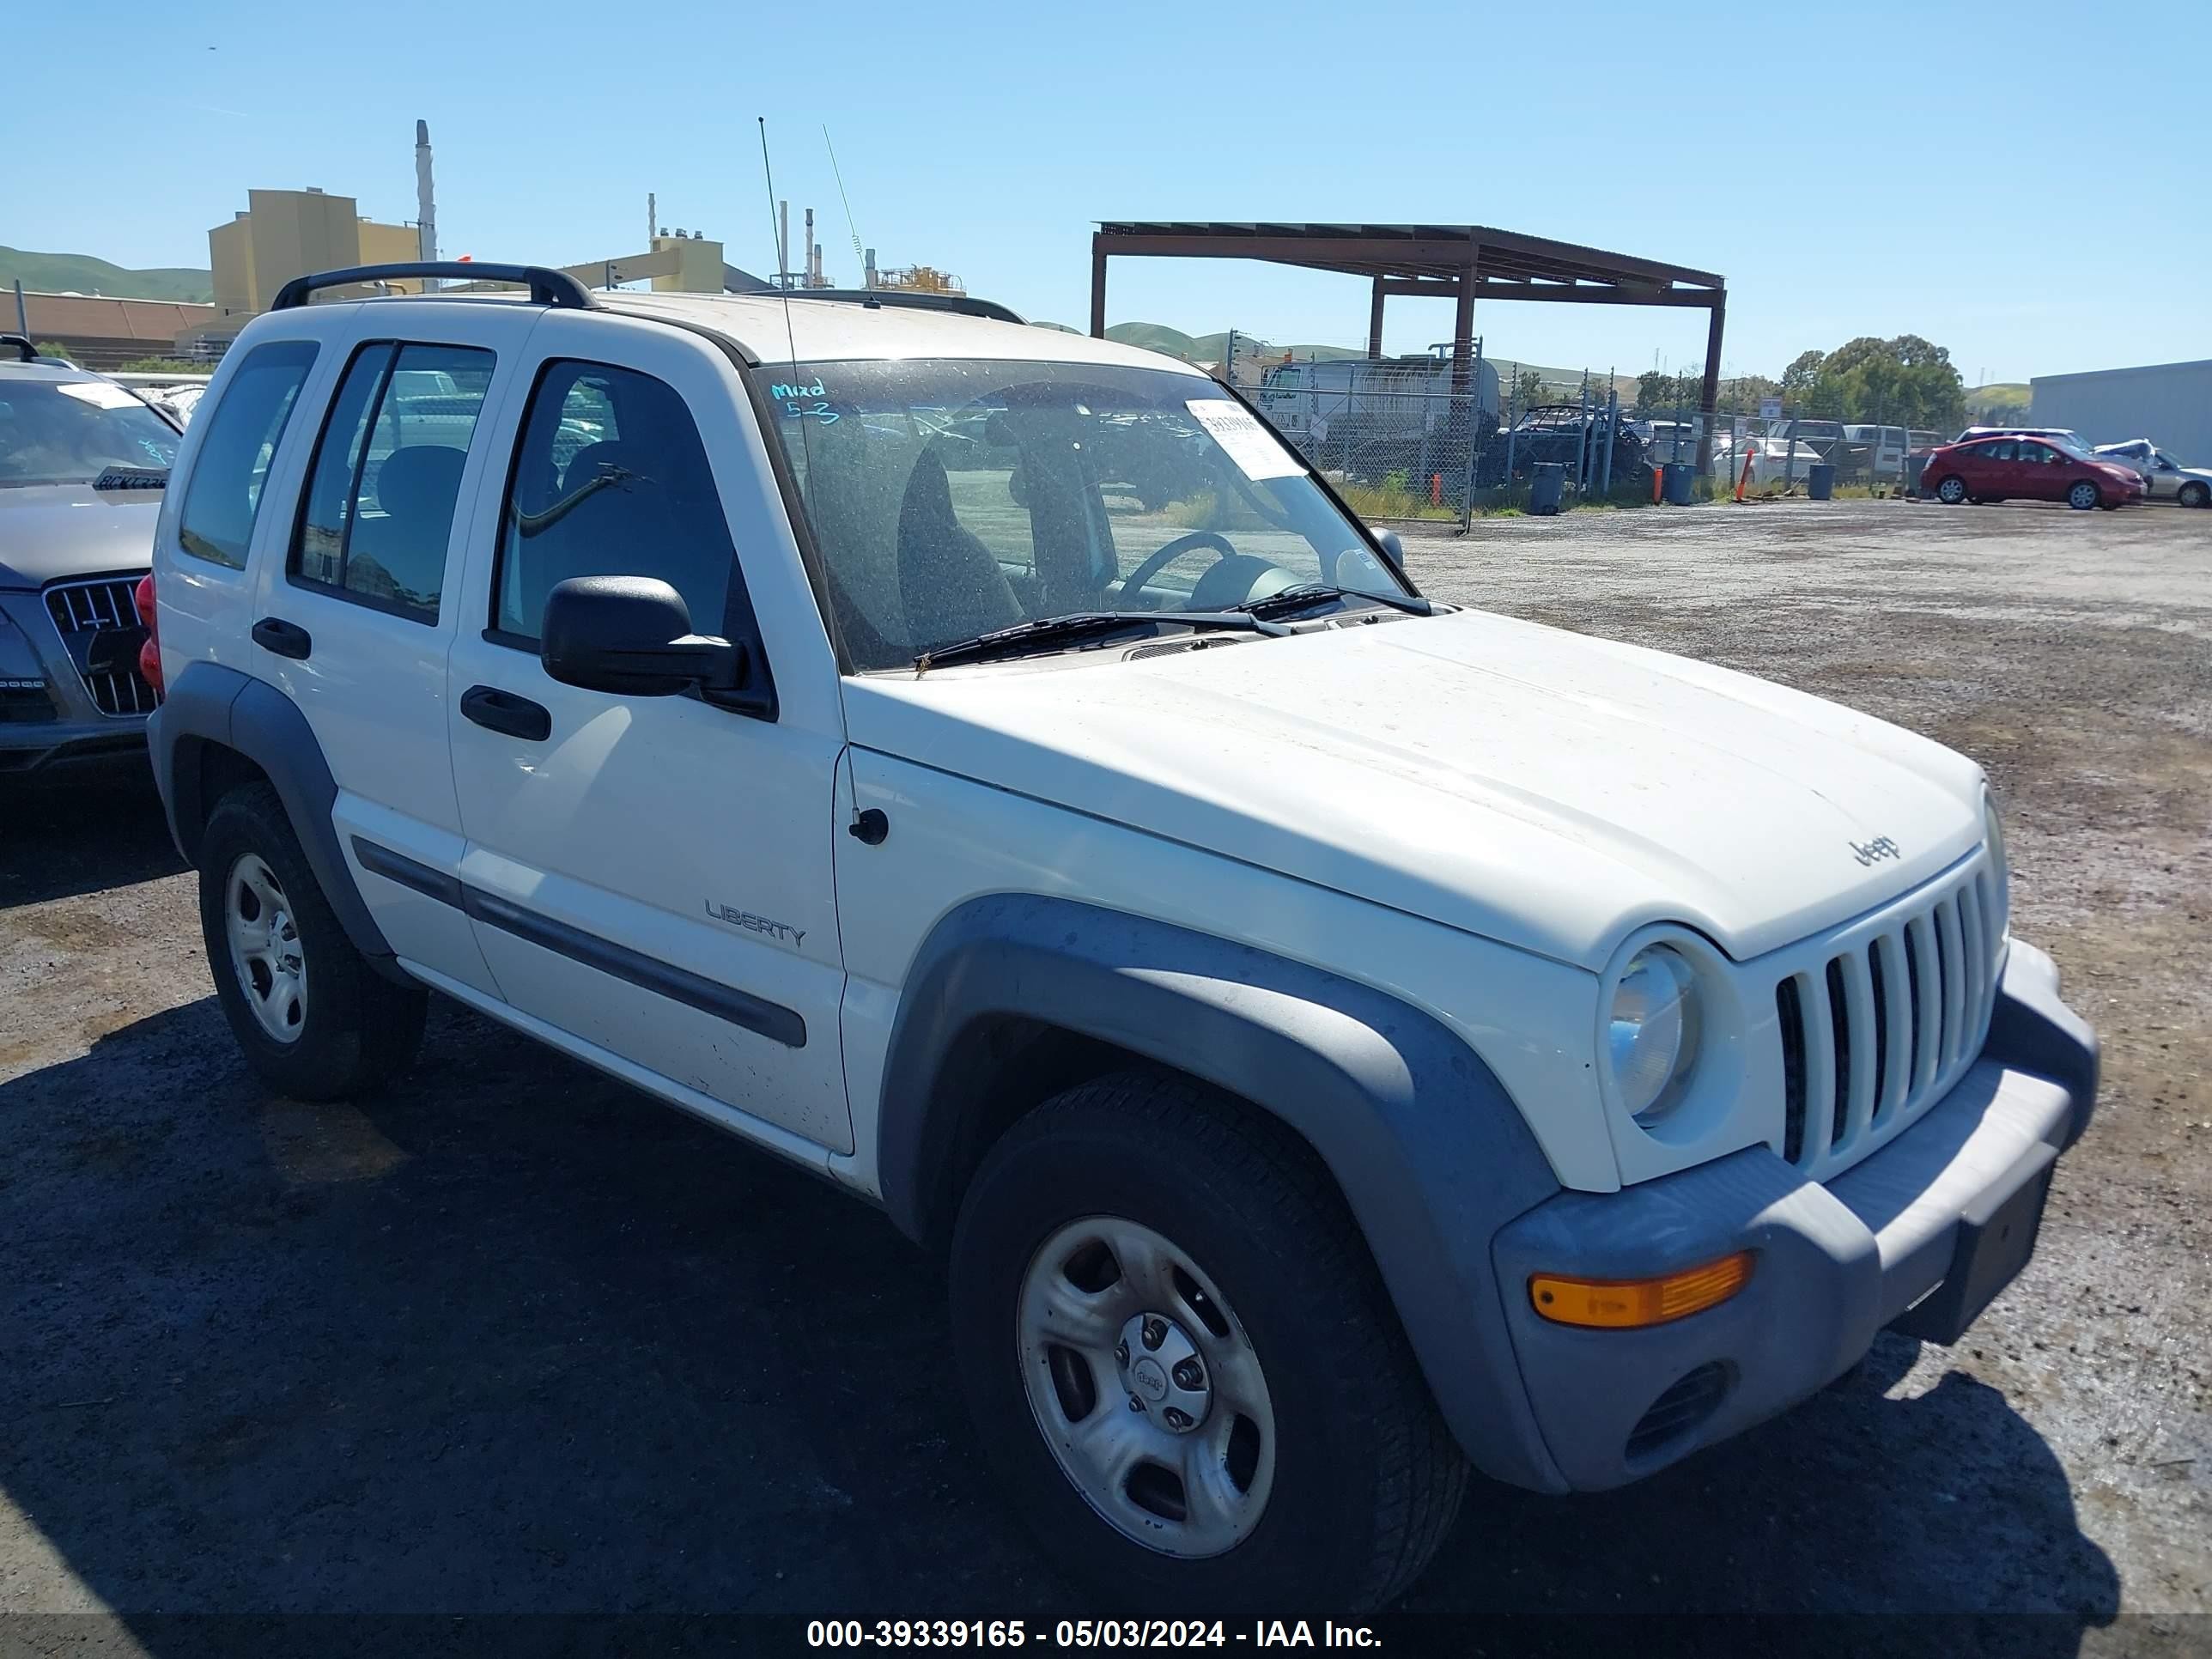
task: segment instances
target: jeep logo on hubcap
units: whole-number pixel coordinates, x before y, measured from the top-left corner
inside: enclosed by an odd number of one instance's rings
[[[1169,1380],[1163,1368],[1158,1361],[1148,1356],[1139,1359],[1132,1369],[1133,1380],[1139,1391],[1154,1404],[1164,1400],[1169,1389]]]

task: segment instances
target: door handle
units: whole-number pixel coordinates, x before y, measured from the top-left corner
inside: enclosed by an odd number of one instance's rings
[[[307,629],[277,617],[264,617],[256,622],[250,631],[252,641],[275,654],[295,659],[307,659],[312,652],[312,638]]]
[[[552,724],[549,709],[533,701],[489,686],[477,684],[463,694],[459,706],[464,716],[476,724],[514,738],[532,741],[542,741],[550,737]]]

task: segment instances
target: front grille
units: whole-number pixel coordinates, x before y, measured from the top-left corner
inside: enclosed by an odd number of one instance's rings
[[[1994,877],[1978,859],[1966,872],[1947,877],[1923,895],[1844,934],[1776,982],[1775,999],[1784,1085],[1783,1157],[1808,1173],[1832,1174],[1897,1130],[1953,1085],[1979,1054],[1994,1002],[1995,920],[1999,914]]]
[[[89,696],[103,714],[117,717],[142,716],[158,706],[159,696],[137,671],[137,656],[146,633],[134,597],[138,577],[118,576],[58,584],[46,589],[45,599],[51,618]]]

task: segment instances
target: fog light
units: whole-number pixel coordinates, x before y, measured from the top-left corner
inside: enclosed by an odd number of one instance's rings
[[[1555,1322],[1588,1328],[1630,1328],[1658,1325],[1677,1320],[1722,1303],[1739,1292],[1752,1275],[1753,1253],[1742,1251],[1699,1267],[1656,1278],[1635,1279],[1591,1279],[1547,1274],[1532,1275],[1528,1283],[1532,1305],[1539,1315]]]

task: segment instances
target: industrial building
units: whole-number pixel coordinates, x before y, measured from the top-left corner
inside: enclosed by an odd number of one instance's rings
[[[2031,423],[2071,428],[2094,445],[2146,437],[2187,465],[2212,465],[2212,359],[2039,377],[2031,380]]]
[[[214,307],[206,304],[28,290],[21,295],[20,311],[15,294],[7,294],[0,305],[0,328],[21,331],[37,343],[58,344],[71,361],[93,370],[114,370],[132,361],[172,356],[178,336],[191,332],[213,318]]]

